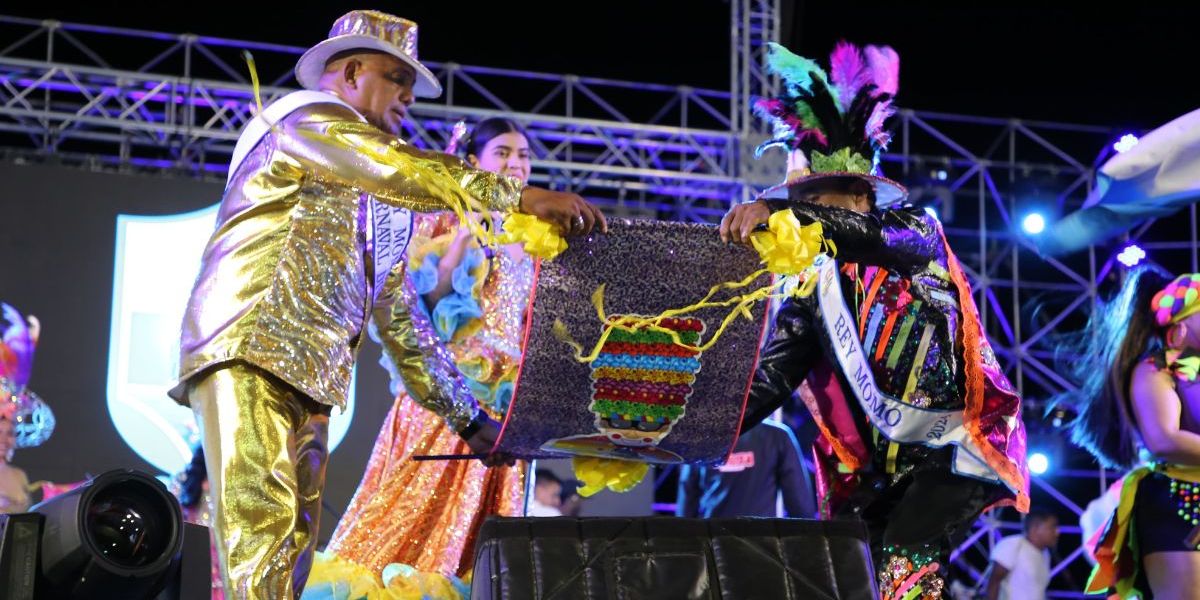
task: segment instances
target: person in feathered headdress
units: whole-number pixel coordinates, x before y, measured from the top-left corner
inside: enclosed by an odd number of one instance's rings
[[[854,516],[867,522],[883,598],[939,598],[945,585],[938,573],[957,537],[990,505],[1011,504],[1028,511],[1028,480],[1019,397],[998,367],[973,303],[972,292],[936,218],[905,204],[906,188],[880,174],[878,158],[890,139],[884,123],[895,112],[891,102],[898,87],[898,56],[891,48],[867,46],[864,50],[843,42],[832,52],[830,72],[778,45],[771,45],[767,66],[784,81],[781,95],[759,101],[756,111],[775,125],[776,135],[759,150],[777,146],[789,151],[787,180],[752,202],[734,207],[721,224],[721,236],[728,241],[749,242],[760,225],[770,224],[770,233],[780,236],[782,223],[816,224],[835,256],[819,256],[780,307],[772,335],[762,352],[742,426],[749,429],[790,398],[796,387],[819,426],[818,495],[823,516]]]
[[[0,319],[8,323],[0,340],[0,513],[26,512],[30,505],[30,494],[36,487],[29,484],[25,472],[11,464],[15,449],[38,446],[51,436],[54,426],[53,415],[43,401],[27,388],[40,329],[37,319],[31,316],[26,320],[11,306],[0,302]]]

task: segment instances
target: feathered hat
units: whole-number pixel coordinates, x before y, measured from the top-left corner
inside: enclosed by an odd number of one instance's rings
[[[35,394],[27,388],[40,329],[38,320],[31,316],[27,320],[9,304],[0,303],[0,322],[7,322],[0,344],[0,419],[8,419],[13,423],[17,448],[27,448],[39,445],[48,439],[54,428],[55,420],[48,406]]]
[[[789,152],[787,180],[765,193],[822,179],[852,177],[868,181],[874,186],[877,205],[883,207],[903,200],[908,194],[903,185],[879,175],[878,160],[891,138],[885,123],[896,112],[891,103],[898,88],[899,57],[891,47],[866,46],[864,50],[844,41],[837,45],[831,56],[828,74],[813,60],[798,56],[778,44],[770,42],[766,59],[766,69],[782,78],[781,96],[757,100],[754,112],[774,125],[774,137],[758,147],[756,156],[771,147],[781,147]]]

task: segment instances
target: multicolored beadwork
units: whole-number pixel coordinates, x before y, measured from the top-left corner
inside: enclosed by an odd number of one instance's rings
[[[1171,492],[1178,506],[1177,515],[1186,522],[1194,526],[1200,526],[1200,484],[1172,479],[1170,483]]]
[[[881,598],[885,600],[898,600],[910,595],[910,591],[919,587],[920,591],[914,598],[921,600],[941,600],[946,582],[937,574],[938,566],[937,560],[939,556],[936,547],[928,546],[913,548],[888,545],[883,548],[883,553],[887,558],[882,564],[878,572],[879,589]],[[908,582],[911,577],[923,570],[927,571],[914,583]]]
[[[675,422],[683,417],[696,375],[701,367],[700,352],[673,343],[672,336],[664,331],[642,330],[615,330],[602,347],[600,355],[593,363],[593,401],[588,407],[596,416],[596,425],[603,435],[617,445],[637,447],[658,444],[671,430]],[[674,318],[661,321],[661,327],[678,333],[681,342],[692,346],[697,345],[705,328],[704,322],[694,318]],[[619,319],[621,315],[614,315],[610,319]]]
[[[703,299],[715,286],[759,271],[759,255],[750,248],[722,244],[712,225],[611,219],[608,234],[577,238],[560,257],[539,263],[520,372],[498,449],[522,458],[547,458],[567,455],[625,459],[664,464],[684,462],[714,464],[723,460],[733,444],[764,331],[766,308],[762,303],[751,308],[752,319],[733,319],[718,342],[697,358],[675,344],[673,339],[707,341],[728,314],[728,306],[711,306],[675,318],[697,318],[706,325],[703,335],[634,329],[608,329],[606,345],[600,343],[612,315],[657,315],[680,305],[680,299]],[[597,380],[618,381],[617,392],[639,394],[610,400],[635,404],[604,412],[611,414],[660,411],[671,432],[658,442],[638,447],[617,444],[596,426]],[[678,412],[679,402],[644,402],[634,384],[645,385],[647,394],[686,397],[686,414]],[[586,349],[607,352],[600,360],[581,361],[563,333]],[[751,284],[756,289],[770,282],[765,274]],[[734,292],[722,291],[714,298],[719,304]],[[604,286],[599,311],[596,291],[602,282]],[[693,360],[701,360],[706,365],[698,370]]]

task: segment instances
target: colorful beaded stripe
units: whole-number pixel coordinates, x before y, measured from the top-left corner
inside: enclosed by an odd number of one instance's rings
[[[674,344],[668,333],[645,330],[615,330],[606,341],[598,357],[593,363],[593,402],[590,409],[601,417],[628,421],[668,424],[682,416],[687,399],[692,392],[696,374],[700,368],[700,353]],[[664,319],[660,326],[680,333],[681,342],[696,345],[704,328],[703,321],[693,318]]]

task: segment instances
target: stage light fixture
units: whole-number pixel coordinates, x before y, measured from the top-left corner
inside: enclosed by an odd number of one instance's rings
[[[1129,244],[1116,256],[1117,260],[1127,268],[1132,268],[1141,262],[1147,255],[1145,251],[1136,244]]]
[[[153,599],[207,598],[211,587],[208,535],[204,527],[188,525],[188,545],[184,546],[185,526],[179,504],[158,479],[130,469],[106,472],[75,489],[34,506],[29,513],[0,516],[0,597],[12,600]]]
[[[1034,452],[1028,455],[1028,468],[1031,473],[1039,475],[1045,474],[1050,469],[1050,461],[1048,456],[1041,452]]]

